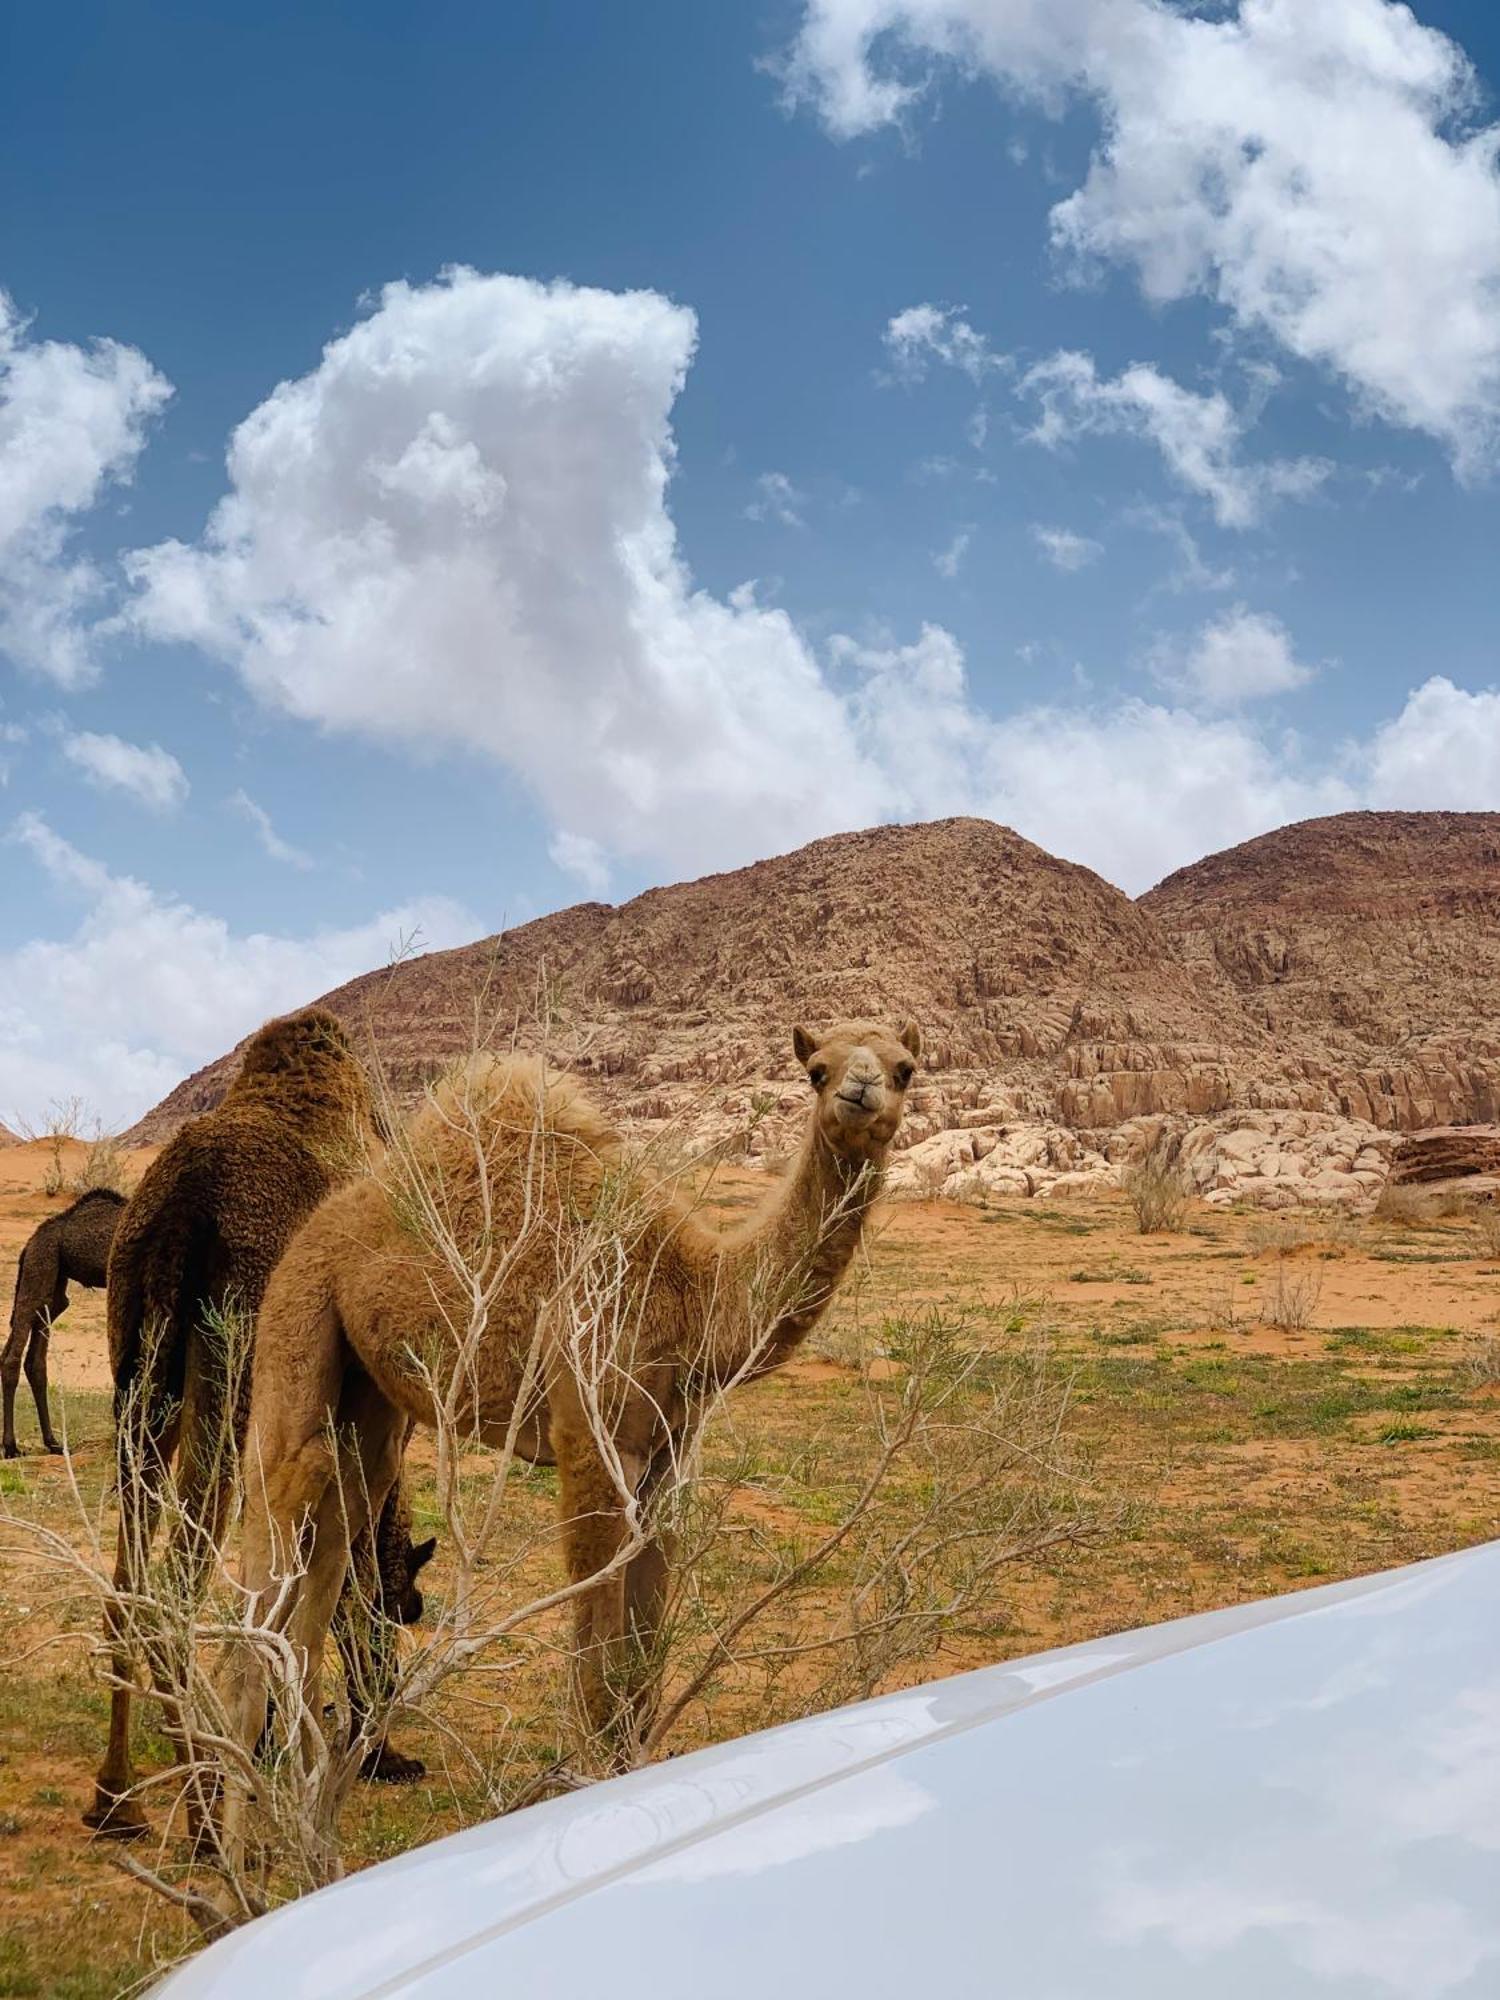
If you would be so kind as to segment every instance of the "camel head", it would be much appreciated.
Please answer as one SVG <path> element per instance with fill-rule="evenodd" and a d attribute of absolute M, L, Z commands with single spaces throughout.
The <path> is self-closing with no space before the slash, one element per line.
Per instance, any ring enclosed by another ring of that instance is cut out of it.
<path fill-rule="evenodd" d="M 793 1030 L 793 1046 L 815 1092 L 817 1130 L 833 1152 L 850 1162 L 882 1164 L 898 1128 L 922 1043 L 916 1023 L 908 1022 L 897 1031 L 872 1022 L 847 1022 L 816 1035 L 799 1026 Z"/>

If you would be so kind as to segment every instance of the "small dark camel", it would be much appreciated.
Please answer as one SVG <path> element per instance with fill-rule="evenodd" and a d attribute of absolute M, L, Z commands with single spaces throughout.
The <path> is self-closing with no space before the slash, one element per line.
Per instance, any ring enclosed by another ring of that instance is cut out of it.
<path fill-rule="evenodd" d="M 51 1326 L 67 1308 L 69 1283 L 97 1289 L 105 1286 L 109 1252 L 124 1205 L 124 1197 L 107 1189 L 88 1190 L 66 1210 L 43 1221 L 24 1244 L 18 1265 L 9 1336 L 0 1359 L 0 1384 L 3 1388 L 3 1455 L 8 1458 L 20 1456 L 15 1427 L 15 1401 L 22 1364 L 35 1401 L 44 1451 L 59 1454 L 64 1449 L 52 1430 L 49 1410 L 47 1362 Z"/>

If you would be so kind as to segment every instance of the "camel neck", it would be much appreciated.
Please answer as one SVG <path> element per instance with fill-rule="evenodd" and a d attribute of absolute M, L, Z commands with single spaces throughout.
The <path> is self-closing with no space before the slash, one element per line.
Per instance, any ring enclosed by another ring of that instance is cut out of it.
<path fill-rule="evenodd" d="M 714 1258 L 714 1311 L 724 1324 L 711 1338 L 712 1373 L 720 1380 L 746 1369 L 756 1374 L 778 1365 L 804 1339 L 824 1313 L 855 1252 L 869 1212 L 883 1181 L 883 1160 L 850 1161 L 829 1145 L 814 1115 L 784 1185 L 757 1218 L 723 1244 Z"/>

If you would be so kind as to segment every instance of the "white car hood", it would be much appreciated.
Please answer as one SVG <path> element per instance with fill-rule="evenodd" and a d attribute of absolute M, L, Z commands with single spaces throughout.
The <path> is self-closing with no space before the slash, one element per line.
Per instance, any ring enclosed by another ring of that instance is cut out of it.
<path fill-rule="evenodd" d="M 1013 1995 L 1015 2000 L 1357 2000 L 1474 2000 L 1500 1992 L 1500 1543 L 1404 1570 L 1156 1627 L 967 1674 L 695 1754 L 474 1829 L 370 1869 L 230 1936 L 167 1980 L 161 1995 L 288 2000 L 583 1994 L 605 1985 L 611 2000 L 795 2000 L 807 1995 Z"/>

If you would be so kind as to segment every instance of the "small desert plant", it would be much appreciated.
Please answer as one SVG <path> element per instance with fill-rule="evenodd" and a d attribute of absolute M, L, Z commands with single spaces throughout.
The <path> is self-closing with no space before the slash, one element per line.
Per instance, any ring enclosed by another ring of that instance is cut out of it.
<path fill-rule="evenodd" d="M 942 1196 L 949 1176 L 949 1167 L 943 1159 L 932 1158 L 913 1162 L 910 1185 L 913 1195 L 919 1199 L 934 1199 Z"/>
<path fill-rule="evenodd" d="M 78 1193 L 100 1190 L 123 1194 L 127 1191 L 126 1158 L 124 1149 L 117 1138 L 98 1129 L 87 1145 L 83 1160 L 70 1185 Z"/>
<path fill-rule="evenodd" d="M 1431 1226 L 1436 1217 L 1436 1205 L 1432 1196 L 1420 1186 L 1397 1184 L 1388 1179 L 1382 1188 L 1373 1213 L 1376 1220 L 1403 1228 L 1419 1228 Z"/>
<path fill-rule="evenodd" d="M 1320 1300 L 1324 1276 L 1315 1265 L 1297 1264 L 1285 1257 L 1277 1258 L 1269 1284 L 1261 1299 L 1261 1317 L 1266 1324 L 1282 1332 L 1299 1332 L 1308 1328 Z"/>
<path fill-rule="evenodd" d="M 1476 1245 L 1475 1255 L 1486 1261 L 1500 1261 L 1500 1205 L 1487 1201 L 1476 1206 L 1473 1211 Z"/>
<path fill-rule="evenodd" d="M 1186 1217 L 1189 1197 L 1179 1173 L 1158 1155 L 1152 1155 L 1122 1171 L 1120 1185 L 1135 1216 L 1140 1233 L 1147 1234 L 1178 1230 Z"/>
<path fill-rule="evenodd" d="M 1312 1214 L 1257 1216 L 1246 1231 L 1246 1245 L 1253 1256 L 1270 1253 L 1283 1257 L 1302 1249 L 1317 1250 L 1326 1255 L 1337 1255 L 1357 1245 L 1361 1241 L 1359 1225 L 1356 1219 L 1340 1211 L 1331 1210 Z"/>
<path fill-rule="evenodd" d="M 1500 1336 L 1488 1334 L 1478 1338 L 1465 1353 L 1461 1366 L 1463 1377 L 1471 1388 L 1485 1388 L 1500 1385 Z"/>

